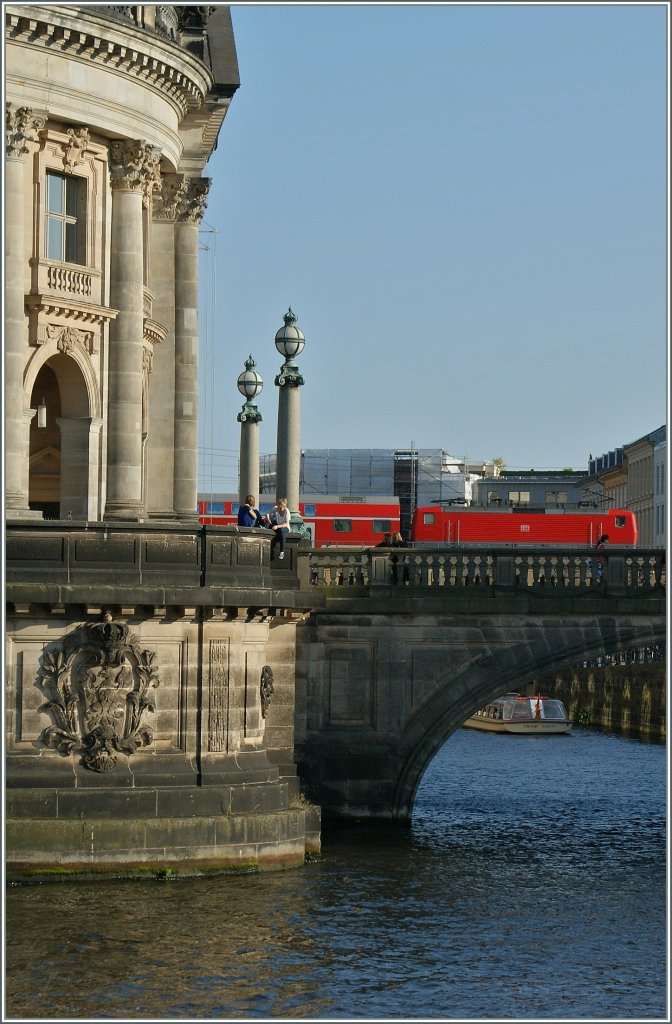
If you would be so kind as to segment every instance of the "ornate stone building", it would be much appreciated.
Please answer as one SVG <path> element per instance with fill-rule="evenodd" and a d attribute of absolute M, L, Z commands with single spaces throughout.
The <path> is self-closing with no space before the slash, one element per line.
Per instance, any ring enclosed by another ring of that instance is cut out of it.
<path fill-rule="evenodd" d="M 197 521 L 198 299 L 198 230 L 211 181 L 202 175 L 239 81 L 229 7 L 5 5 L 6 77 L 5 564 L 6 856 L 8 876 L 227 870 L 300 865 L 319 842 L 319 813 L 299 802 L 294 749 L 295 631 L 303 613 L 293 544 L 285 560 L 271 566 L 269 531 L 203 527 Z"/>
<path fill-rule="evenodd" d="M 211 180 L 202 175 L 239 80 L 228 6 L 112 6 L 6 5 L 6 254 L 5 375 L 6 515 L 9 520 L 38 516 L 77 520 L 192 520 L 196 510 L 198 329 L 198 230 Z"/>

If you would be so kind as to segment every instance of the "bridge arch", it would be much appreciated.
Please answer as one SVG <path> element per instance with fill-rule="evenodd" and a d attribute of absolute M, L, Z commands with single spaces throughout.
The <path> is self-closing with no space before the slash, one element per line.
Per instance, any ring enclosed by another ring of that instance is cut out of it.
<path fill-rule="evenodd" d="M 605 617 L 592 619 L 577 619 L 572 625 L 564 619 L 561 634 L 556 630 L 543 630 L 536 640 L 479 658 L 458 675 L 440 680 L 425 703 L 405 721 L 400 744 L 399 769 L 390 816 L 399 822 L 410 823 L 416 793 L 424 772 L 440 748 L 474 711 L 508 689 L 519 689 L 540 676 L 571 667 L 584 660 L 637 647 L 664 642 L 666 634 L 665 620 L 648 617 Z M 563 647 L 555 649 L 549 641 L 554 633 L 564 638 Z"/>

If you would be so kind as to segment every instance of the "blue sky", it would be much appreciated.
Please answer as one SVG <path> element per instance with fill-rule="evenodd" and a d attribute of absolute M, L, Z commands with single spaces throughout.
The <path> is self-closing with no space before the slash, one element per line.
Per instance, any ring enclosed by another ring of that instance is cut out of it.
<path fill-rule="evenodd" d="M 304 448 L 436 447 L 473 461 L 501 455 L 509 468 L 585 467 L 589 456 L 623 445 L 666 421 L 667 139 L 667 5 L 239 4 L 231 7 L 241 80 L 206 172 L 213 178 L 202 234 L 201 479 L 216 490 L 236 490 L 242 400 L 235 381 L 251 353 L 265 382 L 259 398 L 261 453 L 275 452 L 278 392 L 273 382 L 281 363 L 273 339 L 290 304 L 304 333 L 301 443 Z"/>

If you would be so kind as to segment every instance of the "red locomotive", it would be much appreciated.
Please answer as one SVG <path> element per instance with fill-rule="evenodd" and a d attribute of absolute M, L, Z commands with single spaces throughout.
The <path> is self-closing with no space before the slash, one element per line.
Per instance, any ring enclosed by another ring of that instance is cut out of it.
<path fill-rule="evenodd" d="M 400 515 L 398 498 L 376 497 L 345 497 L 322 495 L 312 500 L 304 496 L 299 503 L 299 510 L 305 525 L 309 529 L 314 546 L 369 547 L 379 544 L 387 533 L 399 531 Z M 239 505 L 237 496 L 229 495 L 198 496 L 198 512 L 200 522 L 207 525 L 236 525 Z M 262 495 L 259 500 L 258 508 L 264 514 L 270 511 L 276 503 Z"/>
<path fill-rule="evenodd" d="M 476 509 L 445 509 L 438 506 L 416 508 L 413 514 L 411 536 L 413 541 L 424 543 L 474 544 L 478 543 L 518 545 L 522 544 L 573 545 L 593 546 L 606 533 L 610 545 L 636 546 L 638 533 L 634 512 L 618 509 L 596 512 L 580 512 L 557 510 L 545 510 L 533 511 L 519 508 L 503 511 L 488 511 Z"/>

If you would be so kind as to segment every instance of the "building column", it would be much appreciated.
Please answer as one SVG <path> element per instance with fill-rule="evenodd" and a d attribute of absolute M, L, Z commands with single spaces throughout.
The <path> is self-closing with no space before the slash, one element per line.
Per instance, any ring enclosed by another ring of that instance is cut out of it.
<path fill-rule="evenodd" d="M 25 312 L 25 275 L 27 263 L 24 222 L 25 198 L 25 173 L 23 156 L 29 152 L 28 142 L 37 142 L 38 133 L 45 125 L 47 116 L 12 104 L 6 104 L 5 220 L 5 454 L 5 518 L 41 518 L 41 512 L 30 512 L 28 501 L 28 471 L 30 424 L 34 411 L 26 408 L 23 381 L 23 373 L 27 355 L 27 322 Z"/>
<path fill-rule="evenodd" d="M 239 501 L 243 505 L 248 495 L 259 496 L 259 424 L 262 420 L 261 414 L 253 401 L 263 388 L 263 380 L 256 370 L 256 364 L 251 355 L 245 362 L 245 370 L 238 376 L 237 387 L 246 400 L 236 419 L 241 423 L 239 471 Z"/>
<path fill-rule="evenodd" d="M 304 380 L 298 373 L 283 371 L 274 381 L 279 386 L 277 432 L 277 459 L 276 498 L 286 497 L 290 513 L 298 512 L 299 506 L 300 474 L 300 387 Z"/>
<path fill-rule="evenodd" d="M 179 204 L 175 232 L 175 375 L 174 382 L 175 404 L 174 431 L 174 508 L 177 518 L 183 521 L 197 521 L 198 427 L 198 349 L 199 343 L 198 304 L 198 231 L 211 181 L 208 177 L 187 179 L 187 188 Z"/>
<path fill-rule="evenodd" d="M 152 207 L 150 289 L 153 295 L 153 307 L 161 324 L 167 331 L 165 339 L 155 347 L 148 389 L 147 490 L 147 511 L 151 519 L 174 520 L 174 435 L 175 413 L 175 223 L 178 205 L 188 187 L 183 175 L 167 174 L 161 177 L 161 187 L 154 194 Z"/>
<path fill-rule="evenodd" d="M 141 141 L 124 140 L 110 143 L 110 170 L 112 193 L 110 256 L 110 305 L 118 310 L 117 318 L 110 324 L 107 454 L 108 460 L 106 518 L 137 521 L 144 519 L 142 446 L 143 442 L 143 327 L 144 305 L 143 282 L 143 198 L 148 198 L 158 181 L 159 151 Z"/>

